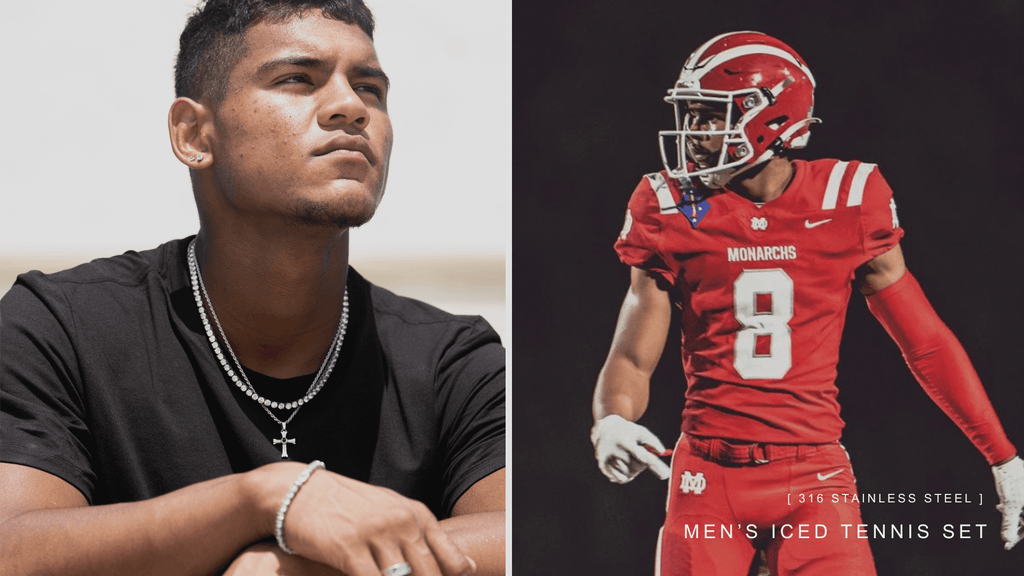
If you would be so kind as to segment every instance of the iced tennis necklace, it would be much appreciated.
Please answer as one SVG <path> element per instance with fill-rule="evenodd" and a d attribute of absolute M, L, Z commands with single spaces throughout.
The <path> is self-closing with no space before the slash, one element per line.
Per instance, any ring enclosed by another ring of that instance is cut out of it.
<path fill-rule="evenodd" d="M 288 458 L 287 445 L 296 443 L 296 439 L 287 437 L 287 424 L 291 422 L 303 405 L 309 402 L 321 389 L 327 381 L 335 365 L 347 329 L 349 305 L 347 287 L 344 292 L 342 313 L 337 332 L 320 368 L 310 387 L 302 398 L 291 402 L 282 402 L 272 401 L 256 393 L 234 353 L 222 329 L 207 292 L 200 272 L 195 254 L 195 238 L 188 247 L 188 262 L 193 292 L 205 330 L 207 337 L 216 356 L 227 376 L 245 394 L 256 401 L 273 420 L 281 426 L 281 438 L 272 440 L 275 445 L 280 444 L 282 448 L 282 459 Z M 220 336 L 234 365 L 230 365 L 217 340 L 204 308 L 204 299 Z M 292 410 L 288 418 L 282 421 L 270 409 Z"/>

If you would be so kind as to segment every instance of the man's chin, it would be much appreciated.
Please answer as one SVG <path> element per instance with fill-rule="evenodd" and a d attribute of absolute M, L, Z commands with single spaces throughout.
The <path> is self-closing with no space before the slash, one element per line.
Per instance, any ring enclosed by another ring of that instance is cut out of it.
<path fill-rule="evenodd" d="M 343 229 L 359 227 L 370 220 L 376 211 L 376 203 L 352 198 L 347 198 L 329 203 L 303 199 L 299 202 L 295 214 L 299 222 L 307 226 L 324 227 Z"/>

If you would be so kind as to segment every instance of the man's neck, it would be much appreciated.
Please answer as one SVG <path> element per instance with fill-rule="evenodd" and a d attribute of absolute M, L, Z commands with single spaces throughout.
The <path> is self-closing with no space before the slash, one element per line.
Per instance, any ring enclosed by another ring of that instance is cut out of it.
<path fill-rule="evenodd" d="M 773 157 L 764 164 L 763 168 L 757 169 L 748 175 L 742 175 L 730 183 L 729 187 L 737 193 L 757 203 L 765 203 L 781 196 L 793 177 L 795 170 L 790 160 L 783 157 Z"/>
<path fill-rule="evenodd" d="M 348 263 L 348 231 L 322 231 L 318 233 L 302 234 L 246 233 L 242 231 L 212 231 L 203 227 L 197 237 L 196 256 L 204 282 L 218 319 L 238 360 L 247 368 L 277 378 L 285 378 L 310 374 L 317 371 L 336 332 L 340 317 Z"/>

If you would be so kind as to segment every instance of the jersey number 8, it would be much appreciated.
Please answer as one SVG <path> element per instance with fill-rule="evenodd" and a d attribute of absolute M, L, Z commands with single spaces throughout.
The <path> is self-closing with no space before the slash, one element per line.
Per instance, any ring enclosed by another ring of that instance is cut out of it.
<path fill-rule="evenodd" d="M 792 365 L 792 351 L 791 330 L 788 323 L 793 318 L 794 286 L 792 279 L 781 269 L 764 269 L 760 270 L 744 270 L 734 282 L 734 298 L 735 316 L 742 328 L 736 334 L 734 346 L 734 367 L 743 379 L 782 379 Z"/>

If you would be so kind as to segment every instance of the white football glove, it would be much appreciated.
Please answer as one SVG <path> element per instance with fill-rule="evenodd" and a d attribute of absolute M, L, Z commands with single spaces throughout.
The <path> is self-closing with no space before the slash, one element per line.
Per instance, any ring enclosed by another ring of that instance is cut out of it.
<path fill-rule="evenodd" d="M 651 453 L 644 445 L 649 445 L 659 453 L 666 452 L 665 447 L 657 437 L 646 428 L 613 414 L 600 419 L 592 429 L 591 438 L 599 468 L 606 477 L 614 483 L 621 484 L 629 482 L 645 469 L 649 469 L 661 479 L 666 480 L 670 475 L 670 468 L 657 456 Z"/>
<path fill-rule="evenodd" d="M 1018 456 L 1001 465 L 992 467 L 993 473 L 1000 502 L 996 507 L 1003 515 L 1001 530 L 1001 534 L 1006 550 L 1010 550 L 1024 538 L 1024 461 Z"/>

